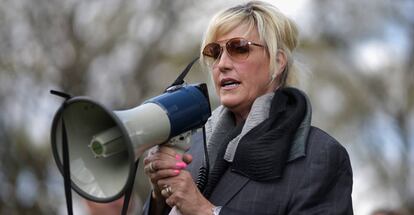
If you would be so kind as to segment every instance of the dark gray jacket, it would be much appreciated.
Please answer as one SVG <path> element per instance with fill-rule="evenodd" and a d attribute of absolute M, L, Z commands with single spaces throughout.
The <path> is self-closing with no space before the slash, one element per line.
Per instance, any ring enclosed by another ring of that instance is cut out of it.
<path fill-rule="evenodd" d="M 352 190 L 352 170 L 348 154 L 345 148 L 329 135 L 320 129 L 310 125 L 311 117 L 311 109 L 308 101 L 307 113 L 295 136 L 295 140 L 289 153 L 289 158 L 284 170 L 282 177 L 270 182 L 256 182 L 242 175 L 232 172 L 230 168 L 225 172 L 212 193 L 209 199 L 214 205 L 223 206 L 220 214 L 227 215 L 260 214 L 278 215 L 345 214 L 353 214 L 351 194 Z M 193 154 L 193 160 L 188 169 L 196 180 L 200 166 L 203 165 L 204 157 L 203 144 L 195 142 L 188 153 Z M 148 214 L 149 200 L 144 207 L 144 214 Z M 212 118 L 216 117 L 214 112 Z"/>

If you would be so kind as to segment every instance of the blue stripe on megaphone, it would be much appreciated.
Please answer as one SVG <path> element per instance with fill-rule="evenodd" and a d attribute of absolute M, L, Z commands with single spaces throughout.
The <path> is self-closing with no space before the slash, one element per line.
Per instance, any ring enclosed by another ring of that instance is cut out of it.
<path fill-rule="evenodd" d="M 166 111 L 170 121 L 171 129 L 170 138 L 178 135 L 189 130 L 202 127 L 210 116 L 211 114 L 209 101 L 207 96 L 203 94 L 199 86 L 195 85 L 187 85 L 172 91 L 168 91 L 163 94 L 153 98 L 145 102 L 146 103 L 150 102 L 155 103 L 160 106 Z"/>

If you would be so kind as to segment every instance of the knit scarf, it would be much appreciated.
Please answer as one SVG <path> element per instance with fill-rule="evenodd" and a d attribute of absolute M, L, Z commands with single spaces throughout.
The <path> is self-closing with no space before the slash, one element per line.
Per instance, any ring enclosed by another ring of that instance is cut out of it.
<path fill-rule="evenodd" d="M 241 138 L 236 150 L 232 164 L 222 159 L 229 141 L 240 133 L 242 125 L 236 126 L 223 140 L 219 150 L 214 167 L 211 172 L 204 194 L 207 198 L 211 193 L 225 171 L 230 167 L 232 171 L 245 176 L 253 180 L 262 182 L 274 180 L 282 176 L 283 169 L 287 161 L 292 143 L 296 132 L 306 113 L 306 99 L 299 90 L 292 88 L 281 88 L 276 91 L 272 100 L 268 118 L 249 131 Z"/>

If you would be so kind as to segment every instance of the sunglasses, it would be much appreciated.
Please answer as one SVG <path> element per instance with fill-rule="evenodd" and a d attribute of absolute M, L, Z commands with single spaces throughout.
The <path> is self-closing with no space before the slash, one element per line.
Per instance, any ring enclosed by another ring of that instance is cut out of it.
<path fill-rule="evenodd" d="M 250 49 L 250 45 L 252 45 L 260 47 L 264 47 L 264 45 L 258 44 L 247 40 L 243 38 L 232 38 L 225 43 L 226 50 L 229 56 L 236 60 L 246 60 L 249 55 Z M 223 51 L 223 47 L 218 43 L 217 42 L 213 42 L 208 44 L 204 47 L 202 54 L 205 56 L 210 57 L 216 60 L 221 56 Z"/>

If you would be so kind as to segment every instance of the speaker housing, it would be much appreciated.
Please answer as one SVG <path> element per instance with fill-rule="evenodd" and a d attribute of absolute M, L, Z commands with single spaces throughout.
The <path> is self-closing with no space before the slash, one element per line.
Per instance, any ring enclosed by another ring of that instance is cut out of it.
<path fill-rule="evenodd" d="M 64 123 L 66 130 L 70 162 L 70 173 L 71 186 L 78 194 L 87 199 L 97 202 L 109 202 L 121 197 L 134 182 L 134 174 L 135 163 L 146 150 L 156 145 L 163 144 L 173 137 L 188 131 L 202 127 L 210 116 L 211 112 L 206 84 L 179 86 L 146 101 L 142 104 L 131 109 L 118 111 L 111 111 L 101 104 L 87 97 L 80 96 L 67 99 L 57 111 L 52 122 L 51 139 L 53 156 L 59 170 L 63 175 L 62 154 L 62 124 Z M 117 144 L 121 144 L 122 150 L 107 157 L 98 157 L 92 152 L 90 147 L 92 139 L 105 136 L 101 134 L 115 127 L 119 135 Z"/>

